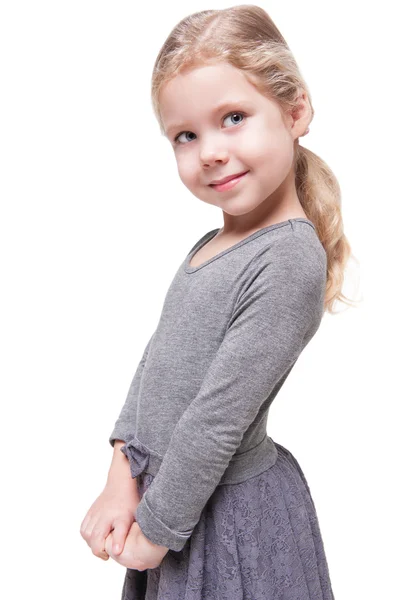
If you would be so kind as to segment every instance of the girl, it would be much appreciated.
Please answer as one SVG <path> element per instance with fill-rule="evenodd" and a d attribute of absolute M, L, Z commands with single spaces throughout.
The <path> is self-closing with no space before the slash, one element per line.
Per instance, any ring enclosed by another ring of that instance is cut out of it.
<path fill-rule="evenodd" d="M 306 135 L 314 113 L 308 88 L 286 43 L 266 12 L 256 6 L 243 5 L 221 10 L 205 10 L 186 17 L 173 29 L 158 55 L 152 78 L 152 101 L 158 121 L 173 148 L 181 180 L 198 199 L 222 208 L 224 225 L 203 235 L 185 256 L 167 292 L 159 322 L 146 347 L 109 441 L 115 449 L 106 487 L 89 510 L 80 531 L 95 555 L 116 560 L 126 568 L 122 600 L 243 600 L 334 600 L 329 572 L 315 508 L 305 476 L 293 454 L 265 433 L 270 405 L 302 352 L 318 329 L 325 309 L 331 311 L 335 299 L 345 299 L 341 292 L 344 268 L 351 250 L 343 231 L 338 183 L 328 166 L 315 154 L 299 145 L 299 137 Z"/>

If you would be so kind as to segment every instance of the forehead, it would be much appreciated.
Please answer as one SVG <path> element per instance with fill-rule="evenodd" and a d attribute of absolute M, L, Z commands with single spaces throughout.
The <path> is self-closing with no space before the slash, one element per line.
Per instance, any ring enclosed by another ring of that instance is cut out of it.
<path fill-rule="evenodd" d="M 198 120 L 203 114 L 204 119 L 213 113 L 218 107 L 222 109 L 230 104 L 240 104 L 255 105 L 261 99 L 266 100 L 255 87 L 248 81 L 243 73 L 231 65 L 225 63 L 223 64 L 201 66 L 176 76 L 163 87 L 159 97 L 160 103 L 160 111 L 165 130 L 169 134 L 192 119 Z"/>

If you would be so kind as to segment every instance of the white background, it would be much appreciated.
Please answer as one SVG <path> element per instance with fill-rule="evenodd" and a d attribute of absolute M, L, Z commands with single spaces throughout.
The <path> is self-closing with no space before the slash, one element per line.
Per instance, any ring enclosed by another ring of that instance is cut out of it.
<path fill-rule="evenodd" d="M 125 569 L 110 559 L 107 563 L 94 556 L 78 531 L 85 514 L 104 486 L 113 450 L 107 442 L 145 345 L 158 320 L 166 291 L 178 266 L 194 243 L 206 232 L 223 225 L 221 209 L 200 202 L 180 182 L 170 142 L 162 138 L 150 102 L 151 71 L 160 47 L 175 24 L 193 11 L 232 6 L 226 2 L 144 3 L 77 0 L 24 2 L 9 0 L 0 4 L 0 76 L 1 318 L 2 526 L 0 594 L 8 600 L 24 598 L 98 600 L 119 599 Z M 290 2 L 281 0 L 257 3 L 269 13 L 288 42 L 310 89 L 316 113 L 308 135 L 300 141 L 325 160 L 341 183 L 344 229 L 357 262 L 349 270 L 344 292 L 361 305 L 324 318 L 317 334 L 303 353 L 269 412 L 268 433 L 293 452 L 306 474 L 318 512 L 336 600 L 391 598 L 397 593 L 397 498 L 393 490 L 398 471 L 395 440 L 397 427 L 397 269 L 398 194 L 396 25 L 387 1 L 370 9 L 362 2 Z"/>

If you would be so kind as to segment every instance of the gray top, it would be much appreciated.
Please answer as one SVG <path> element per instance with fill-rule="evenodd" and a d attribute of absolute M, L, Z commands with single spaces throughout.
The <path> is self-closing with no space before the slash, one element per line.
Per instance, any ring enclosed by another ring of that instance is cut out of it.
<path fill-rule="evenodd" d="M 274 464 L 277 457 L 276 447 L 265 431 L 269 407 L 304 348 L 318 329 L 323 315 L 327 268 L 326 254 L 312 222 L 304 218 L 295 218 L 262 228 L 196 267 L 189 266 L 190 258 L 220 230 L 209 231 L 195 244 L 178 269 L 167 292 L 157 327 L 147 344 L 134 376 L 126 400 L 109 439 L 112 447 L 116 439 L 125 441 L 122 451 L 126 454 L 126 445 L 149 457 L 145 470 L 156 476 L 137 507 L 136 519 L 145 536 L 153 542 L 179 552 L 191 535 L 205 505 L 217 486 L 241 482 L 262 472 Z"/>

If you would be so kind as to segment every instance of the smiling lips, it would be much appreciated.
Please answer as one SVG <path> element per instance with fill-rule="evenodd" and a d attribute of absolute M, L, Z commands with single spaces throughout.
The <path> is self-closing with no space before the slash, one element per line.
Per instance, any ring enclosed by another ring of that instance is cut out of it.
<path fill-rule="evenodd" d="M 232 175 L 220 180 L 223 183 L 215 183 L 209 184 L 215 191 L 220 192 L 229 191 L 234 187 L 239 184 L 240 181 L 244 178 L 248 171 L 233 175 Z"/>
<path fill-rule="evenodd" d="M 209 185 L 213 186 L 214 185 L 220 185 L 228 182 L 229 181 L 238 177 L 245 174 L 247 172 L 240 172 L 242 173 L 237 173 L 226 177 L 220 180 L 213 180 Z"/>

